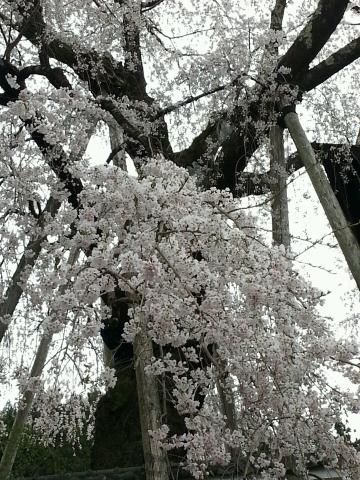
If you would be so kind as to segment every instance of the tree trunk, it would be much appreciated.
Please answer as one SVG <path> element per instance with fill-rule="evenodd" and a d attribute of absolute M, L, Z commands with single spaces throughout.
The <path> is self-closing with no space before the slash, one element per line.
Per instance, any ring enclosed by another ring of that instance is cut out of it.
<path fill-rule="evenodd" d="M 122 131 L 119 125 L 114 121 L 108 121 L 109 132 L 110 142 L 113 158 L 112 158 L 114 165 L 121 168 L 122 170 L 127 171 L 126 161 L 125 150 Z"/>
<path fill-rule="evenodd" d="M 139 467 L 144 465 L 142 439 L 139 416 L 139 410 L 136 379 L 133 362 L 128 365 L 119 367 L 116 373 L 117 379 L 115 387 L 108 390 L 105 395 L 101 397 L 96 407 L 94 437 L 94 442 L 91 452 L 91 469 L 96 470 L 130 467 Z"/>
<path fill-rule="evenodd" d="M 289 220 L 288 213 L 287 180 L 286 162 L 284 152 L 283 130 L 279 125 L 274 125 L 270 130 L 270 165 L 271 187 L 272 201 L 271 206 L 273 242 L 277 245 L 284 245 L 285 249 L 289 249 L 290 245 Z"/>
<path fill-rule="evenodd" d="M 220 403 L 220 409 L 225 418 L 226 426 L 232 434 L 237 428 L 237 420 L 235 400 L 233 391 L 227 386 L 227 380 L 229 376 L 228 372 L 226 370 L 226 362 L 222 361 L 217 355 L 216 367 L 217 373 L 216 386 Z M 231 462 L 234 467 L 236 472 L 242 467 L 242 459 L 240 449 L 237 447 L 229 446 L 227 449 L 231 456 Z"/>
<path fill-rule="evenodd" d="M 161 410 L 158 387 L 155 377 L 145 374 L 145 367 L 150 364 L 153 353 L 152 340 L 148 337 L 144 324 L 143 327 L 136 337 L 134 342 L 135 366 L 141 427 L 146 476 L 146 480 L 168 480 L 169 477 L 168 472 L 167 457 L 166 453 L 154 440 L 149 432 L 158 430 L 161 425 Z"/>
<path fill-rule="evenodd" d="M 300 157 L 312 182 L 313 186 L 322 205 L 331 227 L 347 262 L 349 268 L 356 282 L 360 290 L 360 247 L 346 220 L 342 210 L 323 169 L 321 165 L 317 160 L 313 149 L 302 127 L 297 114 L 293 111 L 285 115 L 284 121 L 297 148 Z"/>

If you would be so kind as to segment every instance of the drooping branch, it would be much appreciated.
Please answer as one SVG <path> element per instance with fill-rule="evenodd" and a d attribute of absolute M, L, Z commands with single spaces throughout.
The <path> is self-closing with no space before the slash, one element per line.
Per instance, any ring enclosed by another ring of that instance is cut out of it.
<path fill-rule="evenodd" d="M 27 385 L 21 399 L 20 405 L 17 412 L 4 450 L 0 462 L 0 476 L 1 480 L 9 480 L 23 432 L 25 424 L 30 413 L 36 393 L 36 388 L 44 369 L 53 336 L 53 333 L 46 331 L 43 334 L 39 344 L 31 370 Z M 68 265 L 74 265 L 78 259 L 79 249 L 73 248 L 69 256 Z M 60 286 L 59 293 L 64 294 L 68 286 L 67 284 Z"/>
<path fill-rule="evenodd" d="M 18 304 L 23 291 L 22 285 L 26 283 L 37 260 L 41 251 L 41 246 L 46 237 L 47 236 L 41 235 L 34 235 L 29 241 L 26 246 L 23 254 L 11 279 L 8 287 L 5 293 L 4 298 L 0 303 L 0 344 L 4 337 L 9 325 L 12 316 Z M 60 208 L 61 202 L 51 197 L 50 197 L 44 209 L 37 222 L 38 227 L 42 228 L 47 214 L 50 214 L 53 218 Z"/>
<path fill-rule="evenodd" d="M 82 150 L 75 155 L 74 153 L 66 154 L 63 148 L 59 145 L 50 144 L 46 139 L 45 135 L 38 130 L 38 122 L 42 119 L 31 117 L 23 121 L 30 134 L 32 139 L 37 145 L 45 160 L 52 169 L 58 178 L 63 184 L 69 195 L 68 198 L 69 203 L 76 209 L 80 208 L 78 195 L 82 190 L 82 184 L 80 180 L 72 175 L 69 169 L 70 165 L 85 153 L 87 147 L 87 143 L 83 145 Z M 23 293 L 22 284 L 27 281 L 42 249 L 42 244 L 46 237 L 40 233 L 32 236 L 26 246 L 23 254 L 12 277 L 9 285 L 5 293 L 4 299 L 0 304 L 0 343 L 8 329 L 9 323 Z M 14 75 L 18 75 L 18 71 L 7 62 L 1 61 L 0 66 L 0 78 L 3 78 L 2 86 L 5 91 L 6 100 L 4 107 L 11 101 L 16 101 L 20 95 L 21 88 L 25 88 L 23 80 L 19 89 L 12 89 L 6 80 L 6 72 L 11 71 Z M 48 214 L 54 217 L 60 209 L 61 203 L 60 201 L 50 196 L 43 210 L 37 220 L 37 226 L 42 230 Z M 87 133 L 89 142 L 92 133 L 91 128 Z M 65 78 L 61 73 L 60 78 Z"/>
<path fill-rule="evenodd" d="M 40 233 L 32 236 L 26 246 L 23 254 L 12 277 L 9 285 L 5 293 L 4 299 L 0 304 L 0 344 L 8 328 L 9 323 L 23 293 L 22 284 L 26 283 L 37 260 L 41 252 L 42 244 L 46 237 Z M 86 150 L 87 144 L 83 146 L 82 151 L 75 156 L 72 152 L 68 156 L 59 146 L 55 147 L 45 142 L 44 138 L 35 136 L 34 140 L 38 138 L 40 147 L 45 159 L 51 164 L 51 160 L 53 157 L 53 150 L 57 147 L 56 156 L 57 166 L 53 169 L 59 178 L 66 178 L 65 187 L 70 190 L 69 202 L 77 209 L 80 207 L 78 199 L 78 189 L 82 188 L 81 181 L 71 176 L 67 169 L 67 165 L 72 164 L 77 158 L 81 158 Z M 49 213 L 54 218 L 61 207 L 61 202 L 50 196 L 43 210 L 37 220 L 37 226 L 42 229 Z M 93 131 L 88 131 L 88 139 L 89 141 Z"/>
<path fill-rule="evenodd" d="M 161 413 L 159 409 L 155 411 L 155 403 L 158 399 L 156 379 L 147 377 L 144 373 L 144 366 L 149 360 L 145 355 L 143 347 L 151 344 L 151 339 L 135 340 L 137 383 L 139 396 L 142 401 L 140 411 L 140 415 L 143 433 L 143 439 L 148 478 L 159 479 L 160 471 L 162 480 L 167 478 L 167 470 L 166 453 L 158 448 L 156 442 L 149 436 L 149 429 L 154 430 L 161 425 Z M 24 120 L 32 137 L 36 143 L 47 162 L 61 181 L 70 192 L 74 202 L 78 202 L 78 195 L 82 188 L 81 181 L 73 177 L 66 161 L 62 156 L 62 151 L 60 147 L 49 152 L 49 146 L 45 137 L 37 127 L 36 119 Z M 102 95 L 101 102 L 120 124 L 124 125 L 124 132 L 129 136 L 124 140 L 128 148 L 131 141 L 138 142 L 134 151 L 139 156 L 152 155 L 157 145 L 152 140 L 151 135 L 145 133 L 125 117 L 116 102 L 110 96 Z M 129 26 L 127 38 L 130 56 L 126 60 L 125 65 L 133 71 L 134 62 L 138 62 L 137 76 L 143 76 L 142 65 L 137 54 L 137 45 L 138 39 L 135 33 L 135 40 L 132 36 L 134 33 L 133 26 Z M 17 100 L 21 88 L 10 92 L 12 100 Z M 144 83 L 142 92 L 137 98 L 143 100 L 146 93 Z M 19 421 L 21 426 L 28 410 L 21 417 Z M 26 399 L 27 405 L 32 402 L 32 396 Z M 14 449 L 12 449 L 10 459 L 14 457 Z M 9 89 L 10 85 L 6 84 L 4 88 Z M 133 92 L 132 99 L 136 98 Z M 38 72 L 33 70 L 30 74 Z M 140 147 L 144 147 L 141 153 Z M 93 95 L 97 92 L 92 90 Z M 49 49 L 46 50 L 50 56 Z M 76 207 L 79 208 L 79 202 Z M 139 343 L 139 349 L 136 347 Z"/>
<path fill-rule="evenodd" d="M 167 478 L 166 454 L 157 447 L 155 442 L 150 436 L 148 430 L 160 426 L 160 412 L 155 413 L 154 404 L 158 394 L 156 380 L 144 376 L 143 368 L 147 358 L 143 359 L 142 342 L 137 352 L 137 383 L 145 413 L 141 414 L 144 446 L 149 446 L 148 451 L 144 447 L 146 455 L 147 475 L 150 475 L 154 468 L 154 479 L 159 479 L 159 470 L 161 470 L 163 479 Z M 74 202 L 78 202 L 78 195 L 82 188 L 82 183 L 72 176 L 66 161 L 63 157 L 61 148 L 50 150 L 46 138 L 39 130 L 36 123 L 37 119 L 24 120 L 32 137 L 36 143 L 47 162 L 64 185 L 70 192 Z M 128 148 L 133 145 L 135 155 L 141 156 L 150 155 L 160 149 L 161 145 L 157 145 L 156 140 L 157 136 L 153 134 L 154 140 L 151 135 L 145 133 L 125 117 L 113 97 L 119 94 L 110 90 L 103 93 L 110 93 L 112 97 L 101 94 L 101 105 L 110 112 L 119 123 L 124 126 L 124 131 L 128 137 L 124 142 Z M 126 19 L 124 23 L 128 22 L 127 40 L 129 52 L 129 56 L 124 64 L 132 71 L 135 63 L 139 64 L 136 72 L 138 80 L 143 74 L 141 60 L 138 56 L 139 48 L 138 43 L 139 39 L 133 25 L 129 25 L 132 19 Z M 144 81 L 140 94 L 134 89 L 131 96 L 132 99 L 144 100 L 146 93 Z M 9 91 L 11 101 L 16 101 L 22 88 Z M 89 86 L 95 96 L 100 96 L 95 88 L 90 81 Z M 134 88 L 137 82 L 133 79 L 129 88 Z M 46 53 L 51 57 L 51 50 L 47 46 Z M 38 69 L 33 70 L 28 74 L 38 73 Z M 7 82 L 4 87 L 9 90 L 10 86 Z M 151 398 L 146 402 L 147 397 L 151 392 Z M 19 419 L 22 423 L 25 414 Z M 161 125 L 161 118 L 156 121 Z M 72 65 L 76 72 L 77 66 Z M 19 72 L 14 71 L 17 77 Z M 165 135 L 164 142 L 168 141 Z M 89 75 L 91 74 L 89 65 Z M 11 453 L 13 459 L 13 449 Z"/>

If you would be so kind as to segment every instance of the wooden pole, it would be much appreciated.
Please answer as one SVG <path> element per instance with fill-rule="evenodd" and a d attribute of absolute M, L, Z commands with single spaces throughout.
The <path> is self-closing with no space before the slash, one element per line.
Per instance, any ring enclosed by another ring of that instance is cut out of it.
<path fill-rule="evenodd" d="M 143 319 L 142 328 L 136 336 L 134 341 L 135 367 L 138 396 L 139 409 L 143 448 L 146 476 L 146 480 L 168 480 L 169 478 L 167 463 L 167 454 L 157 443 L 152 437 L 150 432 L 159 429 L 161 425 L 161 408 L 157 381 L 154 376 L 146 374 L 145 370 L 150 363 L 153 356 L 153 351 L 152 342 L 146 331 L 145 319 Z"/>
<path fill-rule="evenodd" d="M 274 244 L 279 245 L 283 245 L 287 251 L 290 246 L 289 219 L 288 212 L 287 181 L 286 160 L 285 159 L 284 150 L 283 129 L 277 125 L 273 125 L 270 130 L 270 176 L 272 200 L 271 205 L 272 227 L 272 232 Z"/>
<path fill-rule="evenodd" d="M 284 121 L 296 146 L 300 157 L 304 165 L 323 208 L 334 234 L 345 257 L 346 261 L 359 289 L 360 289 L 360 247 L 353 233 L 350 228 L 337 199 L 332 189 L 321 164 L 317 160 L 313 149 L 299 120 L 298 115 L 294 112 L 285 114 Z"/>

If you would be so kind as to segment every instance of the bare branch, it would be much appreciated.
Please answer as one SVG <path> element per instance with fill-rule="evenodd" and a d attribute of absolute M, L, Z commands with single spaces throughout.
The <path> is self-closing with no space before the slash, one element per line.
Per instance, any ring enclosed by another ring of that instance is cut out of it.
<path fill-rule="evenodd" d="M 201 99 L 205 97 L 224 90 L 234 84 L 234 80 L 231 84 L 227 85 L 220 85 L 202 93 L 194 96 L 190 96 L 181 101 L 177 102 L 176 104 L 170 105 L 162 109 L 158 114 L 159 116 L 168 114 L 182 107 Z"/>

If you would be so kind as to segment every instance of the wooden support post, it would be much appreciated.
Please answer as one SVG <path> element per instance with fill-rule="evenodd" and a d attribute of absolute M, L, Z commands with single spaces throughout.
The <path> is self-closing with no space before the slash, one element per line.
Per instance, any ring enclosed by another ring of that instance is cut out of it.
<path fill-rule="evenodd" d="M 146 366 L 150 364 L 153 353 L 152 342 L 146 331 L 145 318 L 142 327 L 134 341 L 135 367 L 138 397 L 139 409 L 143 446 L 146 476 L 146 480 L 168 480 L 169 476 L 168 472 L 167 457 L 165 450 L 161 449 L 149 432 L 157 430 L 161 425 L 161 410 L 158 387 L 156 380 L 154 377 L 145 373 Z"/>
<path fill-rule="evenodd" d="M 284 152 L 283 129 L 277 125 L 273 125 L 270 130 L 270 176 L 272 200 L 271 205 L 272 227 L 272 232 L 274 244 L 279 245 L 284 245 L 285 249 L 289 249 L 290 245 L 289 220 L 288 211 L 287 184 L 287 177 L 286 164 Z"/>
<path fill-rule="evenodd" d="M 298 151 L 300 157 L 304 165 L 323 208 L 332 229 L 347 262 L 349 268 L 356 282 L 360 290 L 360 247 L 353 233 L 350 228 L 337 199 L 332 189 L 321 164 L 317 160 L 313 149 L 299 120 L 298 115 L 294 112 L 290 112 L 285 115 L 284 120 Z"/>

